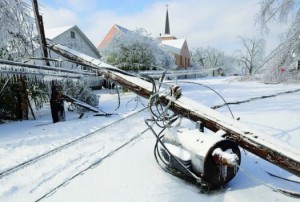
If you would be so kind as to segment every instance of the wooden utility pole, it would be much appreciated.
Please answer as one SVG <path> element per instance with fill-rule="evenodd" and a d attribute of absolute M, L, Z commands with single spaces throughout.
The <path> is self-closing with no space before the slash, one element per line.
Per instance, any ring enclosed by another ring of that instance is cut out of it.
<path fill-rule="evenodd" d="M 46 41 L 44 29 L 42 14 L 41 16 L 39 13 L 38 3 L 37 0 L 32 0 L 34 13 L 35 17 L 35 20 L 38 33 L 40 46 L 41 48 L 41 54 L 42 58 L 48 58 L 48 54 Z M 45 65 L 50 66 L 50 64 L 48 60 L 45 60 Z"/>
<path fill-rule="evenodd" d="M 161 95 L 159 98 L 160 102 L 167 106 L 171 101 L 170 109 L 175 113 L 194 121 L 201 121 L 205 127 L 213 131 L 222 130 L 226 132 L 226 138 L 232 139 L 240 146 L 252 153 L 286 170 L 300 177 L 300 155 L 298 151 L 294 151 L 290 148 L 284 147 L 280 143 L 276 144 L 276 139 L 272 139 L 269 135 L 263 133 L 255 130 L 235 120 L 225 116 L 218 112 L 206 106 L 183 97 L 183 96 L 178 99 L 170 96 Z M 83 54 L 60 45 L 49 44 L 49 47 L 57 53 L 71 60 L 75 61 L 94 67 L 105 78 L 114 82 L 126 88 L 143 97 L 148 98 L 152 95 L 152 84 L 144 80 L 134 77 L 134 78 L 123 73 L 115 68 L 96 59 L 87 56 L 83 56 Z"/>
<path fill-rule="evenodd" d="M 51 92 L 50 105 L 53 122 L 54 123 L 62 121 L 65 121 L 65 114 L 63 101 L 61 98 L 61 93 L 58 89 L 60 86 L 56 83 L 58 82 L 51 82 Z M 47 44 L 44 30 L 43 19 L 41 15 L 39 13 L 38 4 L 37 0 L 32 0 L 33 4 L 33 8 L 35 16 L 36 25 L 38 32 L 42 58 L 48 58 Z M 44 60 L 44 64 L 47 66 L 51 66 L 49 60 Z"/>

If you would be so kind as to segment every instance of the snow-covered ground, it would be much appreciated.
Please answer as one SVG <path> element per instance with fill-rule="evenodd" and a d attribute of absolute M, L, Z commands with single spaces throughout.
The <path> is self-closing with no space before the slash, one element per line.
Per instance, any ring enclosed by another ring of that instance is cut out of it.
<path fill-rule="evenodd" d="M 201 193 L 200 188 L 164 172 L 156 163 L 153 153 L 155 138 L 150 131 L 145 131 L 146 127 L 144 119 L 150 116 L 148 111 L 136 112 L 145 107 L 140 103 L 135 103 L 135 95 L 129 93 L 121 95 L 121 107 L 115 112 L 117 105 L 117 95 L 101 92 L 100 109 L 107 112 L 114 112 L 118 114 L 107 117 L 93 116 L 92 112 L 86 113 L 82 119 L 78 119 L 79 114 L 68 112 L 66 122 L 52 124 L 48 106 L 36 112 L 37 120 L 11 122 L 0 124 L 0 201 L 35 201 L 41 197 L 41 201 L 296 201 L 300 200 L 273 191 L 265 185 L 300 192 L 300 179 L 293 175 L 247 152 L 242 152 L 242 160 L 241 167 L 257 178 L 263 181 L 266 185 L 254 180 L 241 171 L 222 189 L 210 194 Z M 241 117 L 240 121 L 249 126 L 265 133 L 298 151 L 300 151 L 300 104 L 300 92 L 298 92 L 230 106 L 235 117 Z M 291 90 L 300 89 L 300 85 L 276 84 L 272 85 L 255 82 L 239 82 L 231 78 L 205 78 L 192 81 L 211 87 L 224 97 L 227 102 L 242 100 L 265 95 L 269 95 Z M 183 95 L 209 106 L 215 106 L 224 102 L 213 92 L 205 87 L 188 83 L 181 83 Z M 5 176 L 1 173 L 19 164 L 45 153 L 52 150 L 48 155 Z M 299 183 L 291 182 L 270 176 L 267 172 L 272 173 Z M 185 119 L 181 125 L 193 128 L 195 124 Z M 231 118 L 227 107 L 216 109 Z M 128 119 L 117 121 L 132 114 Z M 148 102 L 143 100 L 144 105 Z"/>

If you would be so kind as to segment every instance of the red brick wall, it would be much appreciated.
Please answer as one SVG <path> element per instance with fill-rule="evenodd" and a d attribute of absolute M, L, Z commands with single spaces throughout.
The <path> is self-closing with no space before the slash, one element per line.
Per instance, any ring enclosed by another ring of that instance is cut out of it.
<path fill-rule="evenodd" d="M 98 48 L 102 48 L 103 47 L 119 32 L 119 28 L 118 30 L 115 25 L 110 29 L 110 30 L 102 41 L 99 45 Z"/>

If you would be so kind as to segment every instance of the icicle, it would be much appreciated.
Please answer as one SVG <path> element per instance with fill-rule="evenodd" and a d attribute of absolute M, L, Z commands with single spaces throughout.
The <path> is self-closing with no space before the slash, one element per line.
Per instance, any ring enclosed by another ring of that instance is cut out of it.
<path fill-rule="evenodd" d="M 238 165 L 235 165 L 234 168 L 234 175 L 237 173 L 238 169 Z"/>
<path fill-rule="evenodd" d="M 220 165 L 219 168 L 219 180 L 223 179 L 221 180 L 225 181 L 226 180 L 228 171 L 228 166 L 224 165 L 226 166 L 222 165 Z"/>

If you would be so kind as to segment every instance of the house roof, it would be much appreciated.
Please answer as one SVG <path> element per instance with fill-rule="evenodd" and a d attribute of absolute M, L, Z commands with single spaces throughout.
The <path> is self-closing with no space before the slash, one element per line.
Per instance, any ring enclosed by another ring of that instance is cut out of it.
<path fill-rule="evenodd" d="M 119 25 L 115 24 L 113 25 L 117 27 L 117 29 L 118 29 L 122 32 L 124 33 L 131 32 L 131 31 Z"/>
<path fill-rule="evenodd" d="M 110 41 L 115 37 L 116 33 L 121 33 L 126 34 L 132 32 L 132 31 L 125 28 L 119 25 L 115 24 L 113 24 L 113 25 L 103 39 L 100 43 L 98 47 L 98 48 L 102 48 L 103 47 Z"/>
<path fill-rule="evenodd" d="M 92 47 L 93 51 L 99 55 L 99 53 L 97 49 L 94 45 L 87 37 L 77 26 L 78 25 L 70 25 L 72 26 L 56 27 L 58 28 L 45 29 L 45 32 L 46 38 L 53 40 L 57 37 L 68 31 L 72 29 L 76 29 L 78 32 L 85 40 L 90 47 L 91 49 Z"/>
<path fill-rule="evenodd" d="M 74 25 L 70 26 L 58 27 L 49 29 L 45 29 L 45 32 L 46 38 L 53 39 L 65 32 L 74 27 L 76 26 Z"/>
<path fill-rule="evenodd" d="M 165 40 L 161 41 L 161 43 L 165 48 L 166 49 L 171 52 L 178 54 L 180 54 L 184 44 L 186 41 L 186 39 L 176 39 L 172 40 Z"/>
<path fill-rule="evenodd" d="M 161 37 L 159 38 L 175 38 L 176 40 L 176 37 L 170 34 L 164 34 L 159 36 Z"/>

